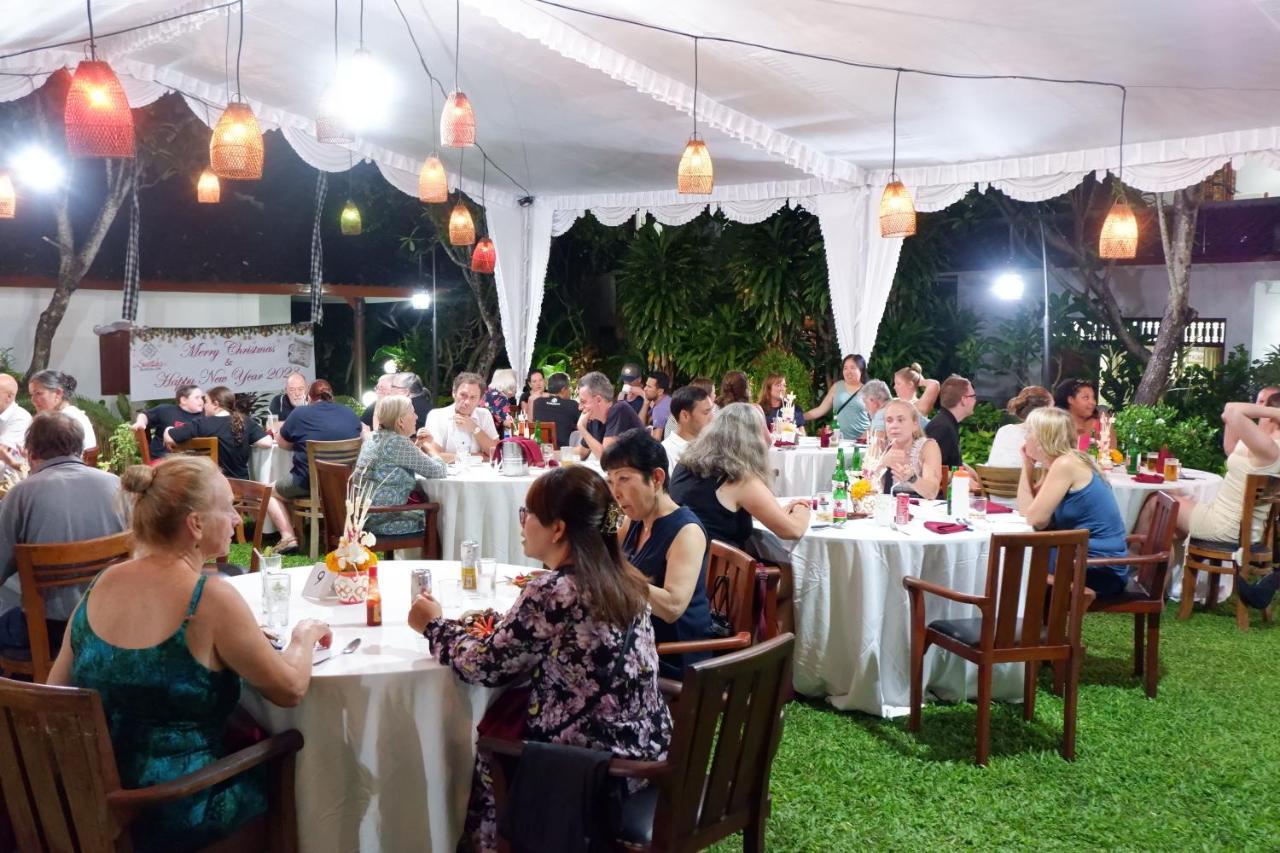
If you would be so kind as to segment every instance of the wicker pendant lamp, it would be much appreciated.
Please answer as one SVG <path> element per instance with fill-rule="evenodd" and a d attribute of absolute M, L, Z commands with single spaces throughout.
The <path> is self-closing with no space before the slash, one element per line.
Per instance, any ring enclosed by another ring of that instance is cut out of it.
<path fill-rule="evenodd" d="M 477 241 L 474 247 L 470 263 L 471 270 L 478 273 L 490 274 L 494 272 L 496 264 L 496 248 L 491 238 L 486 234 Z M 483 161 L 482 176 L 481 209 L 485 209 L 485 194 L 487 174 L 487 158 Z"/>
<path fill-rule="evenodd" d="M 359 236 L 362 232 L 362 218 L 359 209 L 352 200 L 348 199 L 340 215 L 340 229 L 342 234 L 346 236 Z"/>
<path fill-rule="evenodd" d="M 468 98 L 460 89 L 458 83 L 458 66 L 460 47 L 460 0 L 455 0 L 455 70 L 454 87 L 447 99 L 441 114 L 440 125 L 440 144 L 445 147 L 461 148 L 470 147 L 475 144 L 475 118 L 474 111 Z"/>
<path fill-rule="evenodd" d="M 316 136 L 318 141 L 333 144 L 350 144 L 354 140 L 340 111 L 339 72 L 338 49 L 339 17 L 338 0 L 334 1 L 334 77 L 330 82 L 321 99 L 316 120 Z"/>
<path fill-rule="evenodd" d="M 459 190 L 458 199 L 450 215 L 448 226 L 449 244 L 456 246 L 471 245 L 476 241 L 475 226 L 470 212 L 462 198 L 461 191 Z"/>
<path fill-rule="evenodd" d="M 1125 110 L 1128 90 L 1122 89 L 1122 107 L 1121 111 L 1119 159 L 1116 179 L 1118 195 L 1101 228 L 1099 240 L 1099 257 L 1108 260 L 1127 260 L 1136 257 L 1139 234 L 1137 219 L 1124 194 L 1123 183 L 1123 154 Z"/>
<path fill-rule="evenodd" d="M 418 195 L 421 202 L 428 203 L 442 203 L 448 201 L 448 189 L 447 174 L 440 159 L 434 154 L 427 158 L 420 170 L 418 181 Z"/>
<path fill-rule="evenodd" d="M 896 176 L 896 122 L 899 88 L 901 73 L 899 69 L 895 81 L 893 120 L 893 142 L 890 179 L 882 195 L 880 206 L 880 229 L 882 238 L 903 238 L 915 235 L 917 227 L 915 210 L 912 198 L 906 187 Z"/>
<path fill-rule="evenodd" d="M 240 36 L 236 59 L 236 95 L 234 100 L 226 106 L 214 129 L 210 143 L 210 168 L 219 178 L 235 180 L 256 180 L 261 178 L 264 160 L 264 147 L 261 129 L 250 106 L 242 100 L 240 84 L 240 66 L 243 41 L 243 4 L 239 4 Z"/>
<path fill-rule="evenodd" d="M 209 169 L 205 169 L 199 178 L 197 185 L 197 202 L 203 204 L 215 204 L 220 202 L 220 182 L 217 176 Z"/>
<path fill-rule="evenodd" d="M 697 133 L 698 52 L 698 38 L 694 37 L 693 132 L 680 159 L 677 174 L 677 191 L 681 194 L 709 195 L 714 185 L 714 168 L 708 147 Z"/>
<path fill-rule="evenodd" d="M 130 107 L 122 85 L 108 63 L 97 59 L 91 0 L 86 0 L 89 34 L 90 58 L 79 63 L 73 76 L 64 107 L 64 126 L 69 154 L 74 156 L 131 158 L 135 156 L 134 124 Z"/>
<path fill-rule="evenodd" d="M 11 177 L 7 172 L 0 172 L 0 219 L 13 219 L 16 215 L 16 196 Z"/>

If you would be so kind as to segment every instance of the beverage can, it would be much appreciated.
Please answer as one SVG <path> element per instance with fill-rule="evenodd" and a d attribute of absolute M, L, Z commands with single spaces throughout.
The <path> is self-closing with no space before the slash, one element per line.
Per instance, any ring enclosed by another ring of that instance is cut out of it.
<path fill-rule="evenodd" d="M 469 591 L 475 591 L 478 587 L 477 569 L 479 557 L 479 543 L 474 540 L 466 540 L 461 543 L 461 584 L 463 589 Z"/>
<path fill-rule="evenodd" d="M 895 524 L 904 525 L 910 521 L 910 497 L 908 493 L 904 492 L 900 492 L 896 496 L 895 515 L 894 520 Z"/>
<path fill-rule="evenodd" d="M 432 574 L 430 569 L 425 567 L 413 569 L 410 573 L 411 590 L 410 601 L 414 601 L 421 594 L 426 594 L 430 595 L 432 592 Z"/>

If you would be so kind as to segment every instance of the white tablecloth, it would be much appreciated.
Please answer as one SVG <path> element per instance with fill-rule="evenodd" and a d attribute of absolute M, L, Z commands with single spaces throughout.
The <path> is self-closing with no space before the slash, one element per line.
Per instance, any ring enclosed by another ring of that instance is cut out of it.
<path fill-rule="evenodd" d="M 490 689 L 464 684 L 431 657 L 426 639 L 408 628 L 409 568 L 424 565 L 432 568 L 434 591 L 450 617 L 467 610 L 491 605 L 502 611 L 516 599 L 516 588 L 500 582 L 496 600 L 466 601 L 458 587 L 458 563 L 389 561 L 379 566 L 385 625 L 379 628 L 365 627 L 365 605 L 319 604 L 300 597 L 310 568 L 292 568 L 291 624 L 308 617 L 326 619 L 334 629 L 333 649 L 339 650 L 357 636 L 363 643 L 352 655 L 334 657 L 316 666 L 308 693 L 296 709 L 277 708 L 246 685 L 241 703 L 271 732 L 297 728 L 306 740 L 297 762 L 296 791 L 300 848 L 308 853 L 408 850 L 452 851 L 462 833 L 474 757 L 475 728 L 487 705 Z M 261 602 L 261 577 L 256 574 L 230 579 L 256 613 Z M 501 567 L 500 572 L 515 573 L 515 567 Z"/>
<path fill-rule="evenodd" d="M 480 555 L 494 558 L 500 562 L 537 567 L 540 563 L 525 556 L 521 542 L 518 511 L 532 482 L 549 469 L 531 469 L 529 474 L 521 476 L 504 476 L 489 464 L 474 465 L 460 473 L 452 473 L 444 479 L 418 479 L 429 501 L 440 503 L 439 530 L 443 558 L 459 559 L 461 542 L 470 539 L 480 542 Z M 597 465 L 586 464 L 593 470 L 600 471 Z"/>
<path fill-rule="evenodd" d="M 251 448 L 250 473 L 252 479 L 260 483 L 271 485 L 290 471 L 292 455 L 292 451 L 273 446 L 269 448 L 255 447 Z"/>
<path fill-rule="evenodd" d="M 812 530 L 799 540 L 781 540 L 758 528 L 753 544 L 762 559 L 792 563 L 796 635 L 793 678 L 796 690 L 806 695 L 825 695 L 833 707 L 895 717 L 909 712 L 910 682 L 909 602 L 901 579 L 909 574 L 968 594 L 984 593 L 990 534 L 1028 529 L 1018 514 L 994 516 L 987 529 L 941 535 L 923 529 L 923 520 L 942 518 L 929 501 L 925 507 L 913 507 L 914 520 L 901 532 L 866 519 L 849 522 L 845 527 Z M 951 701 L 977 696 L 976 667 L 934 648 L 926 654 L 924 678 L 926 693 Z M 993 696 L 1003 700 L 1021 700 L 1022 664 L 997 666 L 993 681 Z M 977 609 L 926 595 L 926 620 L 978 617 Z"/>
<path fill-rule="evenodd" d="M 776 448 L 769 449 L 769 462 L 776 473 L 773 487 L 774 494 L 780 496 L 795 495 L 812 496 L 821 491 L 830 491 L 832 475 L 836 467 L 837 449 L 814 447 L 799 447 L 794 449 L 781 450 Z M 851 461 L 852 444 L 846 447 L 846 465 Z"/>

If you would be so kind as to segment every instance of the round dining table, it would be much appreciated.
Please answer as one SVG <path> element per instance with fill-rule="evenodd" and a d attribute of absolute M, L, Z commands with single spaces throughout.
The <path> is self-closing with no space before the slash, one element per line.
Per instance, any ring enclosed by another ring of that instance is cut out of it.
<path fill-rule="evenodd" d="M 379 566 L 379 584 L 383 600 L 383 626 L 366 627 L 366 607 L 302 596 L 309 575 L 324 568 L 290 568 L 289 631 L 301 618 L 325 619 L 333 627 L 332 657 L 315 665 L 309 690 L 297 708 L 278 708 L 246 683 L 240 704 L 270 732 L 299 729 L 306 743 L 297 758 L 295 792 L 300 849 L 306 853 L 397 850 L 453 850 L 463 830 L 475 751 L 476 728 L 493 691 L 464 683 L 432 657 L 427 640 L 407 626 L 411 567 L 429 567 L 433 575 L 433 595 L 441 601 L 446 616 L 457 617 L 467 610 L 491 607 L 504 612 L 516 600 L 518 589 L 507 580 L 523 567 L 499 566 L 497 590 L 489 593 L 463 593 L 458 562 L 444 561 L 383 561 Z M 256 614 L 261 612 L 262 575 L 257 573 L 229 579 Z M 361 644 L 346 656 L 339 652 L 356 638 Z"/>
<path fill-rule="evenodd" d="M 781 540 L 758 525 L 750 546 L 762 560 L 791 564 L 796 642 L 793 655 L 793 684 L 800 694 L 825 697 L 832 706 L 890 718 L 910 711 L 910 610 L 902 579 L 910 575 L 968 594 L 984 594 L 991 534 L 1002 532 L 1025 532 L 1030 528 L 1017 513 L 996 514 L 971 522 L 973 529 L 944 535 L 924 528 L 925 521 L 945 521 L 942 501 L 924 501 L 912 507 L 913 519 L 903 527 L 881 525 L 866 517 L 838 526 L 813 525 L 799 540 Z M 977 667 L 935 648 L 926 653 L 923 672 L 926 695 L 957 702 L 977 695 Z M 1022 664 L 997 665 L 993 678 L 993 697 L 1003 700 L 1022 700 Z M 976 609 L 934 596 L 926 596 L 927 620 L 976 617 Z"/>
<path fill-rule="evenodd" d="M 812 496 L 823 491 L 831 491 L 832 476 L 836 468 L 839 450 L 843 449 L 847 467 L 852 465 L 855 446 L 853 442 L 843 441 L 838 448 L 822 448 L 817 437 L 800 437 L 798 446 L 785 448 L 769 447 L 769 463 L 775 473 L 772 491 L 776 496 Z M 865 451 L 865 445 L 857 445 L 858 449 Z"/>

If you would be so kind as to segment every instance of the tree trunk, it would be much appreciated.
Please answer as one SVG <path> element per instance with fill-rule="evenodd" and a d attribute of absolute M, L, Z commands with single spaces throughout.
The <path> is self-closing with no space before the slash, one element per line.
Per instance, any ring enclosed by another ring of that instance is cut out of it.
<path fill-rule="evenodd" d="M 1187 325 L 1197 314 L 1188 304 L 1192 253 L 1199 207 L 1203 199 L 1203 188 L 1198 185 L 1173 192 L 1171 212 L 1167 211 L 1162 195 L 1156 198 L 1158 220 L 1170 289 L 1158 336 L 1134 398 L 1134 404 L 1155 405 L 1166 389 Z"/>

